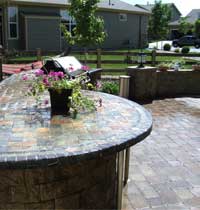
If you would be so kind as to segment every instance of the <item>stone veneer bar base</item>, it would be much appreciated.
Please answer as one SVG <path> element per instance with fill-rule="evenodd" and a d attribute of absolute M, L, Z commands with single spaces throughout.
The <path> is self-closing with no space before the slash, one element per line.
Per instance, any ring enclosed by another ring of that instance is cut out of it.
<path fill-rule="evenodd" d="M 80 162 L 79 164 L 69 165 L 63 165 L 59 164 L 54 166 L 37 169 L 9 170 L 10 169 L 0 170 L 0 209 L 18 209 L 22 210 L 39 209 L 103 209 L 116 209 L 116 155 L 110 155 L 106 157 Z"/>

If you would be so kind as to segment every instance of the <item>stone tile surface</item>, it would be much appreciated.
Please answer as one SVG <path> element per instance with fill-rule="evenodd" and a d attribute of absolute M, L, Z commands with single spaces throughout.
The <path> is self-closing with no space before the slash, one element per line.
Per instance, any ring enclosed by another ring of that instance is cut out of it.
<path fill-rule="evenodd" d="M 62 164 L 67 162 L 71 164 L 72 162 L 76 163 L 82 160 L 88 159 L 115 153 L 136 144 L 149 135 L 152 125 L 152 119 L 150 113 L 140 105 L 126 99 L 112 95 L 93 91 L 83 91 L 83 94 L 97 101 L 100 99 L 102 100 L 102 106 L 96 106 L 97 110 L 92 112 L 81 110 L 78 114 L 76 119 L 72 119 L 72 116 L 55 115 L 51 116 L 51 109 L 50 104 L 44 104 L 45 99 L 49 100 L 49 96 L 48 91 L 41 96 L 41 100 L 37 104 L 34 98 L 29 96 L 25 96 L 26 91 L 30 84 L 30 81 L 22 82 L 22 74 L 14 75 L 3 81 L 0 85 L 0 168 L 24 168 L 43 167 L 58 162 Z M 31 72 L 25 75 L 31 77 Z M 195 164 L 192 169 L 195 170 Z"/>
<path fill-rule="evenodd" d="M 148 137 L 142 142 L 131 148 L 129 183 L 124 189 L 124 195 L 125 199 L 123 209 L 140 210 L 147 210 L 151 209 L 162 210 L 200 210 L 200 98 L 176 98 L 174 99 L 157 100 L 150 104 L 143 105 L 153 114 L 153 130 L 150 136 Z"/>

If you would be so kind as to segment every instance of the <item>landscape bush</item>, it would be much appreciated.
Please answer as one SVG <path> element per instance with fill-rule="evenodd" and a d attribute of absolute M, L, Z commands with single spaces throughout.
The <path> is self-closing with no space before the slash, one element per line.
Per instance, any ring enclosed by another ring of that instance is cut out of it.
<path fill-rule="evenodd" d="M 171 47 L 171 45 L 166 43 L 163 48 L 165 52 L 166 51 L 170 51 Z"/>
<path fill-rule="evenodd" d="M 101 91 L 107 93 L 117 95 L 119 94 L 119 86 L 118 82 L 110 81 L 106 81 L 102 83 Z"/>
<path fill-rule="evenodd" d="M 180 51 L 179 47 L 178 49 L 177 47 L 174 51 L 175 53 L 179 53 Z"/>
<path fill-rule="evenodd" d="M 190 48 L 188 47 L 183 47 L 181 51 L 183 54 L 188 54 L 190 50 Z"/>

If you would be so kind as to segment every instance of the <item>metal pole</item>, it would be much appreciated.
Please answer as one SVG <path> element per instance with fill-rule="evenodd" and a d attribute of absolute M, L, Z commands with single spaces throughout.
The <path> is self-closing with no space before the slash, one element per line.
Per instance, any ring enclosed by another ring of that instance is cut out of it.
<path fill-rule="evenodd" d="M 120 96 L 125 98 L 129 98 L 129 90 L 130 80 L 130 76 L 120 76 Z M 125 158 L 124 175 L 124 185 L 126 185 L 128 181 L 129 174 L 129 170 L 130 154 L 130 148 L 129 148 L 125 150 Z"/>
<path fill-rule="evenodd" d="M 2 68 L 3 63 L 3 59 L 1 53 L 0 55 L 0 83 L 3 79 L 3 66 Z"/>
<path fill-rule="evenodd" d="M 117 187 L 117 210 L 121 210 L 122 206 L 122 201 L 123 185 L 123 176 L 124 160 L 124 151 L 122 151 L 118 153 L 117 160 L 117 181 L 118 179 L 117 184 L 118 182 Z"/>
<path fill-rule="evenodd" d="M 130 156 L 130 148 L 128 148 L 127 150 L 126 148 L 125 155 L 125 160 L 124 175 L 124 187 L 127 183 L 129 178 L 129 170 Z"/>

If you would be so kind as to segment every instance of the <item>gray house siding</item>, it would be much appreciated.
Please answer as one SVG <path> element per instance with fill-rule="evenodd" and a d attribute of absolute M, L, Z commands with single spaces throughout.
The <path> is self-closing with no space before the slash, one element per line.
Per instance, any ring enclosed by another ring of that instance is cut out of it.
<path fill-rule="evenodd" d="M 130 46 L 134 48 L 138 48 L 140 39 L 139 40 L 140 33 L 139 28 L 140 30 L 140 19 L 139 21 L 140 16 L 139 15 L 131 14 L 126 14 L 127 16 L 127 21 L 120 21 L 119 18 L 119 13 L 114 13 L 102 12 L 98 14 L 103 17 L 105 24 L 105 29 L 108 35 L 103 46 L 103 47 L 108 48 L 123 48 L 128 46 L 127 43 L 130 43 Z M 141 36 L 146 37 L 146 32 L 145 27 L 147 27 L 147 19 L 145 16 L 141 16 Z M 143 45 L 146 40 L 142 39 Z"/>
<path fill-rule="evenodd" d="M 24 7 L 18 7 L 19 23 L 18 27 L 19 29 L 19 38 L 14 40 L 8 39 L 8 49 L 11 50 L 15 49 L 20 50 L 27 50 L 31 51 L 40 48 L 46 51 L 60 51 L 61 47 L 60 32 L 60 8 L 33 7 L 28 7 L 22 6 Z"/>

